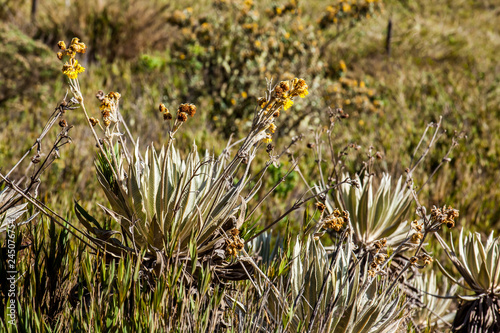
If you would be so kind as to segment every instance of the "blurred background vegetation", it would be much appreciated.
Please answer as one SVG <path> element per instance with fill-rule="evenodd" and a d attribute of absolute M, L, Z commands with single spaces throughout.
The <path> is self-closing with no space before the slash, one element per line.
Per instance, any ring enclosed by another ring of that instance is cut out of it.
<path fill-rule="evenodd" d="M 318 173 L 315 152 L 307 147 L 315 141 L 314 132 L 329 122 L 329 108 L 342 108 L 350 116 L 335 129 L 334 144 L 340 150 L 353 143 L 362 147 L 348 156 L 346 167 L 349 172 L 358 171 L 370 152 L 380 152 L 383 158 L 375 162 L 375 170 L 401 175 L 408 166 L 413 152 L 427 124 L 442 117 L 447 138 L 440 141 L 414 180 L 421 183 L 443 158 L 455 133 L 464 132 L 466 136 L 421 195 L 426 206 L 449 204 L 460 210 L 458 228 L 482 232 L 500 228 L 500 133 L 500 26 L 500 7 L 495 1 L 357 1 L 260 1 L 218 0 L 212 1 L 80 0 L 50 1 L 0 0 L 0 168 L 5 174 L 35 141 L 45 122 L 68 91 L 55 54 L 57 42 L 78 36 L 89 48 L 81 62 L 86 69 L 80 80 L 90 112 L 97 118 L 99 101 L 93 97 L 98 90 L 119 91 L 122 95 L 121 111 L 131 127 L 131 132 L 145 143 L 163 144 L 167 133 L 157 108 L 160 102 L 173 109 L 180 103 L 195 103 L 199 111 L 177 138 L 177 147 L 189 147 L 195 139 L 201 149 L 222 149 L 227 138 L 239 139 L 249 127 L 258 98 L 263 95 L 266 79 L 281 80 L 300 76 L 308 82 L 310 95 L 281 117 L 274 143 L 279 151 L 295 137 L 302 136 L 292 153 L 301 155 L 300 168 L 314 180 Z M 70 134 L 74 142 L 60 151 L 61 156 L 43 176 L 40 191 L 41 200 L 65 216 L 73 217 L 73 199 L 81 200 L 82 206 L 98 215 L 97 202 L 102 202 L 103 195 L 94 176 L 94 141 L 81 112 L 68 112 L 65 118 L 74 127 Z M 260 213 L 260 226 L 277 217 L 306 187 L 294 172 L 263 206 Z M 284 161 L 280 168 L 270 167 L 269 185 L 273 184 L 285 174 L 291 162 Z M 58 308 L 41 300 L 33 300 L 47 307 Z M 67 235 L 59 234 L 60 243 L 65 245 Z M 46 256 L 60 261 L 57 251 Z M 26 169 L 20 169 L 15 177 L 25 174 Z M 37 246 L 44 240 L 35 239 Z"/>
<path fill-rule="evenodd" d="M 293 135 L 305 134 L 300 150 L 313 140 L 309 130 L 328 120 L 328 107 L 342 107 L 351 117 L 334 135 L 339 149 L 353 142 L 361 146 L 360 154 L 352 159 L 361 161 L 370 146 L 383 154 L 384 160 L 376 167 L 399 175 L 404 170 L 426 124 L 444 116 L 444 125 L 450 136 L 456 131 L 464 131 L 467 137 L 453 154 L 451 162 L 435 176 L 428 204 L 448 202 L 461 209 L 460 224 L 475 229 L 498 227 L 500 192 L 497 182 L 500 176 L 499 141 L 500 70 L 497 59 L 500 42 L 498 22 L 499 9 L 493 2 L 449 1 L 440 3 L 400 1 L 373 2 L 366 7 L 326 1 L 299 2 L 275 1 L 206 1 L 198 2 L 140 1 L 7 1 L 2 3 L 0 34 L 2 65 L 0 76 L 0 135 L 2 168 L 10 167 L 33 142 L 44 121 L 66 93 L 63 76 L 58 73 L 58 62 L 54 54 L 57 42 L 79 36 L 89 47 L 82 64 L 87 68 L 82 84 L 89 102 L 97 90 L 118 91 L 123 95 L 121 111 L 143 142 L 162 142 L 166 136 L 156 106 L 161 102 L 172 107 L 183 102 L 197 103 L 201 115 L 183 132 L 186 144 L 194 139 L 205 142 L 207 147 L 216 147 L 232 133 L 237 137 L 248 126 L 258 97 L 262 96 L 266 78 L 277 80 L 298 76 L 306 78 L 312 95 L 286 116 L 278 129 L 277 148 L 284 146 Z M 61 151 L 62 157 L 42 182 L 43 189 L 57 187 L 71 192 L 60 195 L 91 200 L 88 189 L 96 185 L 89 170 L 93 162 L 92 150 L 79 149 L 89 145 L 91 138 L 78 112 L 67 114 L 67 121 L 76 127 L 72 130 L 73 147 Z M 436 166 L 448 145 L 445 141 L 422 172 L 427 173 Z M 310 169 L 312 157 L 306 157 L 300 162 Z M 390 43 L 387 47 L 388 24 L 391 21 Z M 65 204 L 52 196 L 53 203 Z M 284 199 L 278 196 L 273 206 Z M 97 99 L 93 111 L 97 116 Z"/>

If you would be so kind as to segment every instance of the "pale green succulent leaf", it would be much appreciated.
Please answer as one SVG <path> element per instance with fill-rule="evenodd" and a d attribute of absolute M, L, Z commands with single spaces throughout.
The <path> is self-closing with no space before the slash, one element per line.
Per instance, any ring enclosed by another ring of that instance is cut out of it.
<path fill-rule="evenodd" d="M 26 206 L 27 208 L 28 203 L 24 203 L 9 208 L 1 215 L 0 216 L 0 232 L 4 232 L 8 229 L 10 224 L 12 224 L 19 218 L 27 211 Z"/>

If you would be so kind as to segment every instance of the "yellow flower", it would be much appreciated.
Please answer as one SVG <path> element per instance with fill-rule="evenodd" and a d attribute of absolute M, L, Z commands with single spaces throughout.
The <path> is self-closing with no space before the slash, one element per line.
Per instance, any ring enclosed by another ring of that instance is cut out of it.
<path fill-rule="evenodd" d="M 267 135 L 265 139 L 264 140 L 265 143 L 271 143 L 272 141 L 272 135 L 268 133 L 267 134 Z"/>
<path fill-rule="evenodd" d="M 346 13 L 351 11 L 351 7 L 350 4 L 346 3 L 345 2 L 342 6 L 343 11 L 346 12 Z"/>
<path fill-rule="evenodd" d="M 340 69 L 344 72 L 346 72 L 347 67 L 346 66 L 345 62 L 342 60 L 340 60 L 339 65 L 340 65 Z"/>
<path fill-rule="evenodd" d="M 271 133 L 275 133 L 276 128 L 277 128 L 275 124 L 273 123 L 271 123 L 269 127 L 270 128 L 268 128 Z"/>
<path fill-rule="evenodd" d="M 247 96 L 248 96 L 246 92 L 245 91 L 241 93 L 242 98 L 247 98 Z"/>
<path fill-rule="evenodd" d="M 302 90 L 299 96 L 302 98 L 303 98 L 309 94 L 308 90 L 306 89 L 308 88 L 304 89 L 303 92 Z"/>
<path fill-rule="evenodd" d="M 77 60 L 75 60 L 73 65 L 67 64 L 64 66 L 63 67 L 63 74 L 67 75 L 70 79 L 76 79 L 78 75 L 79 74 L 83 72 L 84 72 L 85 68 L 80 65 Z"/>
<path fill-rule="evenodd" d="M 288 109 L 293 105 L 293 101 L 290 99 L 286 99 L 283 107 L 285 111 L 286 110 Z"/>

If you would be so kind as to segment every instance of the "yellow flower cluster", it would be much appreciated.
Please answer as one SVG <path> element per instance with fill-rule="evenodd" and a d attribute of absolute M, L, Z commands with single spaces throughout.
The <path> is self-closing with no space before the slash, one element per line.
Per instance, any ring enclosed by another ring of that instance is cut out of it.
<path fill-rule="evenodd" d="M 299 96 L 303 98 L 309 94 L 307 85 L 304 79 L 295 78 L 295 79 L 288 81 L 281 81 L 280 84 L 275 87 L 273 94 L 275 97 L 277 102 L 282 104 L 284 110 L 289 109 L 293 104 L 293 98 Z"/>
<path fill-rule="evenodd" d="M 177 36 L 171 49 L 173 63 L 182 70 L 207 72 L 212 74 L 201 77 L 201 85 L 197 80 L 188 82 L 188 90 L 190 95 L 213 96 L 223 85 L 226 93 L 215 98 L 213 112 L 208 118 L 225 124 L 223 131 L 227 134 L 240 130 L 239 120 L 247 117 L 251 111 L 251 101 L 240 101 L 242 91 L 252 91 L 257 88 L 247 78 L 255 76 L 271 78 L 278 76 L 291 81 L 295 76 L 286 76 L 292 71 L 296 71 L 298 65 L 306 77 L 318 77 L 321 83 L 316 94 L 322 98 L 318 101 L 324 106 L 335 108 L 354 104 L 363 109 L 377 110 L 371 98 L 375 91 L 364 88 L 364 83 L 359 83 L 356 89 L 335 81 L 339 93 L 334 93 L 327 91 L 333 83 L 331 79 L 340 74 L 347 76 L 347 67 L 343 61 L 344 70 L 339 71 L 338 66 L 325 65 L 317 59 L 320 50 L 327 49 L 334 31 L 324 31 L 316 24 L 308 20 L 303 20 L 297 0 L 288 0 L 279 5 L 256 6 L 252 0 L 216 0 L 212 2 L 218 15 L 197 14 L 190 10 L 173 10 L 166 21 L 177 28 Z M 295 99 L 283 97 L 280 110 L 271 110 L 271 114 L 279 115 L 279 111 L 288 110 L 294 105 Z M 287 123 L 299 124 L 298 118 L 308 116 L 304 114 L 290 114 Z M 357 11 L 354 0 L 344 1 L 346 10 L 350 7 L 349 15 Z M 235 79 L 228 81 L 226 73 L 237 73 Z M 270 66 L 269 59 L 273 59 L 279 66 Z M 267 12 L 271 17 L 261 18 L 262 12 Z M 346 25 L 355 20 L 345 17 Z M 298 96 L 304 97 L 308 90 L 304 89 L 304 94 Z M 369 1 L 356 0 L 361 4 Z M 268 108 L 274 107 L 272 102 Z"/>
<path fill-rule="evenodd" d="M 191 17 L 192 10 L 191 8 L 187 8 L 183 11 L 179 10 L 174 10 L 171 15 L 167 18 L 167 22 L 171 24 L 172 25 L 180 27 L 186 27 L 193 24 L 194 20 Z"/>
<path fill-rule="evenodd" d="M 333 107 L 339 107 L 343 108 L 348 106 L 356 108 L 358 110 L 367 110 L 373 112 L 378 111 L 381 105 L 379 101 L 375 99 L 375 94 L 374 90 L 367 87 L 365 82 L 349 78 L 345 76 L 347 71 L 345 63 L 341 61 L 338 69 L 342 72 L 344 76 L 340 77 L 338 81 L 328 86 L 326 90 L 328 94 L 325 96 L 325 100 L 331 103 Z"/>
<path fill-rule="evenodd" d="M 446 207 L 446 204 L 442 209 L 435 206 L 433 208 L 431 211 L 431 221 L 435 224 L 446 224 L 448 228 L 451 228 L 455 226 L 455 219 L 459 217 L 459 212 L 457 209 L 453 209 L 450 205 L 450 207 Z"/>
<path fill-rule="evenodd" d="M 274 6 L 270 9 L 267 9 L 266 12 L 267 15 L 272 18 L 279 16 L 286 15 L 284 14 L 291 12 L 289 13 L 295 12 L 300 13 L 300 8 L 297 7 L 297 1 L 295 0 L 291 0 L 290 2 L 285 5 L 281 6 Z"/>
<path fill-rule="evenodd" d="M 80 65 L 76 59 L 76 53 L 85 53 L 87 48 L 85 44 L 80 42 L 78 38 L 73 38 L 69 47 L 66 47 L 65 41 L 61 41 L 57 44 L 60 50 L 57 54 L 58 59 L 62 60 L 64 56 L 69 56 L 68 62 L 67 60 L 63 66 L 62 72 L 66 75 L 71 79 L 76 79 L 78 75 L 86 69 Z"/>
<path fill-rule="evenodd" d="M 340 212 L 340 210 L 339 209 L 335 209 L 333 213 L 324 218 L 322 222 L 324 227 L 328 229 L 332 229 L 336 231 L 340 231 L 344 224 L 349 222 L 349 213 L 345 211 Z"/>
<path fill-rule="evenodd" d="M 111 123 L 116 123 L 118 120 L 118 106 L 119 100 L 121 96 L 118 92 L 111 92 L 106 95 L 101 91 L 97 94 L 97 98 L 101 101 L 100 110 L 102 115 L 103 123 L 105 127 L 109 127 Z"/>
<path fill-rule="evenodd" d="M 321 29 L 325 29 L 334 24 L 342 24 L 346 20 L 359 20 L 363 18 L 368 18 L 372 15 L 381 11 L 382 9 L 382 0 L 338 0 L 326 8 L 325 13 L 321 18 L 318 23 Z"/>
<path fill-rule="evenodd" d="M 259 98 L 257 102 L 260 107 L 263 111 L 264 115 L 272 114 L 273 118 L 278 118 L 280 115 L 280 109 L 282 108 L 285 110 L 289 109 L 293 104 L 293 98 L 298 96 L 302 98 L 308 95 L 308 87 L 304 79 L 295 78 L 292 80 L 281 81 L 274 89 L 269 100 L 263 97 Z M 272 142 L 272 134 L 275 133 L 277 126 L 272 122 L 267 125 L 266 130 L 269 130 L 264 141 L 268 143 Z"/>
<path fill-rule="evenodd" d="M 243 240 L 239 237 L 239 230 L 235 228 L 233 228 L 230 232 L 231 236 L 232 237 L 227 240 L 226 241 L 226 254 L 229 256 L 235 256 L 244 248 L 244 244 Z"/>

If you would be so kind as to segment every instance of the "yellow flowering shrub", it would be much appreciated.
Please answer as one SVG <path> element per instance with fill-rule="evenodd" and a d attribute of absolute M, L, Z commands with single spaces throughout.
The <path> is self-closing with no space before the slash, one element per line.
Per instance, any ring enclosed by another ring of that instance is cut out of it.
<path fill-rule="evenodd" d="M 213 12 L 205 12 L 200 16 L 191 8 L 173 11 L 165 21 L 177 29 L 177 37 L 169 51 L 169 70 L 179 77 L 174 87 L 166 87 L 164 93 L 169 99 L 206 98 L 208 104 L 213 105 L 213 114 L 209 115 L 209 119 L 218 123 L 226 135 L 237 132 L 246 121 L 240 121 L 253 113 L 258 90 L 262 83 L 252 78 L 265 76 L 276 84 L 280 80 L 290 80 L 294 78 L 290 73 L 296 73 L 307 79 L 312 78 L 309 91 L 317 97 L 304 103 L 286 118 L 281 130 L 287 132 L 308 121 L 307 113 L 314 102 L 316 110 L 321 109 L 344 107 L 348 112 L 352 110 L 361 111 L 378 109 L 373 105 L 376 93 L 364 83 L 355 86 L 345 80 L 361 80 L 347 76 L 347 65 L 332 52 L 328 51 L 332 37 L 339 33 L 339 28 L 304 18 L 300 6 L 293 0 L 281 5 L 274 5 L 262 11 L 250 0 L 214 1 Z M 369 14 L 374 14 L 381 8 L 378 2 L 362 10 L 351 4 L 351 14 L 342 16 L 346 29 Z M 283 109 L 287 113 L 293 104 L 293 100 L 284 100 Z M 328 65 L 340 62 L 340 66 Z M 307 94 L 306 90 L 301 97 Z"/>

